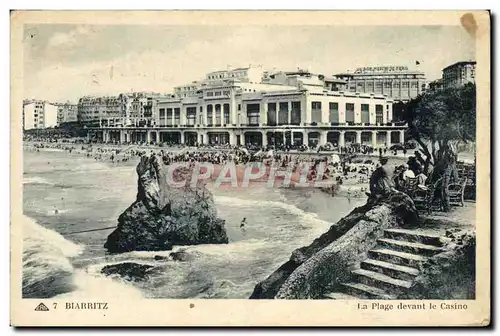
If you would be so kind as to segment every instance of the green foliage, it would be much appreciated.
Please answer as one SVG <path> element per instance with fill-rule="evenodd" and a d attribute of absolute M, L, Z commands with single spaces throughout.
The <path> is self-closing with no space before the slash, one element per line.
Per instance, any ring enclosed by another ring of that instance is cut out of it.
<path fill-rule="evenodd" d="M 458 155 L 458 144 L 475 140 L 476 122 L 476 84 L 467 84 L 461 87 L 447 89 L 425 94 L 414 99 L 407 103 L 404 110 L 404 117 L 408 124 L 411 138 L 415 139 L 419 145 L 423 155 L 422 160 L 424 173 L 427 175 L 432 171 L 429 181 L 434 181 L 442 177 L 441 194 L 443 211 L 450 211 L 449 197 L 447 187 L 452 178 L 458 179 L 455 163 Z"/>
<path fill-rule="evenodd" d="M 405 118 L 409 125 L 411 134 L 415 137 L 433 142 L 447 142 L 453 140 L 466 142 L 475 140 L 476 118 L 476 85 L 471 83 L 458 88 L 452 88 L 422 95 L 412 100 L 406 105 L 405 114 Z"/>

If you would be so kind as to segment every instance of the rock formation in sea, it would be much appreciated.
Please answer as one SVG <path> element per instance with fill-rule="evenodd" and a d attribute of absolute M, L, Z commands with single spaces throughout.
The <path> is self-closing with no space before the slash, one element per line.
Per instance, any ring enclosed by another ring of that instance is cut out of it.
<path fill-rule="evenodd" d="M 115 253 L 131 251 L 152 251 L 169 250 L 175 245 L 184 245 L 228 243 L 224 220 L 218 218 L 213 196 L 207 189 L 202 181 L 191 187 L 191 178 L 192 170 L 185 168 L 178 168 L 174 170 L 173 177 L 167 179 L 169 172 L 169 166 L 163 163 L 157 156 L 152 154 L 151 156 L 143 155 L 136 169 L 138 176 L 138 190 L 136 201 L 119 216 L 117 228 L 109 235 L 104 246 L 109 252 Z M 177 186 L 171 181 L 178 182 L 183 180 L 187 181 L 184 186 Z"/>
<path fill-rule="evenodd" d="M 148 274 L 155 266 L 141 264 L 130 262 L 125 262 L 117 264 L 109 265 L 102 268 L 101 273 L 107 276 L 116 274 L 127 280 L 133 281 L 137 281 L 144 280 L 148 278 Z"/>
<path fill-rule="evenodd" d="M 250 298 L 255 299 L 316 299 L 350 277 L 349 276 L 350 271 L 361 258 L 376 244 L 376 240 L 381 237 L 385 229 L 398 226 L 404 226 L 417 220 L 417 212 L 414 204 L 405 193 L 394 193 L 387 199 L 374 203 L 368 203 L 363 206 L 355 208 L 351 213 L 332 226 L 328 231 L 312 242 L 309 246 L 301 247 L 293 252 L 290 259 L 275 271 L 265 280 L 257 284 Z"/>

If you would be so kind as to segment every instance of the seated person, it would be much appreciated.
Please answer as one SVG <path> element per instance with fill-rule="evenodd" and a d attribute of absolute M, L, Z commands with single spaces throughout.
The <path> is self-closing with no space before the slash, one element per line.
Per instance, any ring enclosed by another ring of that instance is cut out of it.
<path fill-rule="evenodd" d="M 391 181 L 390 181 L 387 167 L 388 157 L 381 157 L 380 162 L 381 166 L 375 170 L 370 178 L 370 183 L 369 181 L 370 189 L 370 193 L 365 193 L 372 199 L 376 199 L 384 197 L 388 195 L 393 190 Z"/>
<path fill-rule="evenodd" d="M 422 190 L 426 190 L 429 188 L 425 185 L 427 178 L 428 177 L 424 174 L 423 174 L 422 170 L 418 170 L 417 173 L 417 177 L 416 175 L 417 181 L 417 187 Z"/>
<path fill-rule="evenodd" d="M 403 164 L 402 167 L 402 176 L 404 181 L 408 180 L 408 178 L 415 178 L 415 173 L 411 170 L 409 168 L 407 164 Z"/>

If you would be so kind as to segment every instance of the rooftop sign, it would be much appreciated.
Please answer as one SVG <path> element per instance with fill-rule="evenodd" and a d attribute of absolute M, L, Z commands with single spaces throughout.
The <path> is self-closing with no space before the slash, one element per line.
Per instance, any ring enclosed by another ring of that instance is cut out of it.
<path fill-rule="evenodd" d="M 393 72 L 408 71 L 408 67 L 406 66 L 380 66 L 378 67 L 364 67 L 356 69 L 354 73 L 382 73 Z"/>

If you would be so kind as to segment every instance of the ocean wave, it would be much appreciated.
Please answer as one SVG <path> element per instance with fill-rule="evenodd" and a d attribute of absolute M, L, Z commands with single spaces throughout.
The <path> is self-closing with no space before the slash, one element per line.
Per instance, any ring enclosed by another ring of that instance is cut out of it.
<path fill-rule="evenodd" d="M 317 214 L 308 212 L 305 211 L 292 204 L 284 203 L 286 202 L 263 200 L 252 200 L 226 196 L 215 196 L 215 203 L 221 205 L 237 206 L 246 207 L 251 207 L 254 209 L 258 209 L 265 206 L 272 207 L 277 207 L 285 210 L 292 214 L 296 215 L 300 217 L 306 221 L 312 224 L 320 225 L 324 226 L 328 226 L 331 224 L 329 222 L 319 219 Z"/>
<path fill-rule="evenodd" d="M 106 298 L 113 299 L 124 297 L 128 299 L 139 299 L 143 297 L 142 292 L 138 289 L 127 283 L 119 279 L 106 277 L 107 276 L 101 274 L 92 272 L 88 273 L 84 270 L 77 270 L 74 275 L 74 284 L 76 288 L 71 292 L 58 295 L 54 298 L 59 299 L 80 299 L 91 300 L 93 299 L 102 300 Z"/>
<path fill-rule="evenodd" d="M 118 297 L 124 295 L 128 297 L 139 298 L 143 296 L 139 290 L 116 279 L 108 278 L 98 272 L 98 264 L 87 270 L 75 270 L 69 259 L 78 255 L 83 252 L 84 246 L 76 244 L 66 239 L 58 233 L 43 227 L 27 216 L 24 216 L 23 227 L 23 286 L 22 290 L 24 298 L 86 298 Z"/>
<path fill-rule="evenodd" d="M 23 266 L 22 287 L 23 297 L 28 298 L 48 298 L 63 293 L 70 292 L 76 288 L 73 279 L 74 269 L 68 258 L 73 257 L 79 254 L 83 251 L 83 247 L 65 239 L 65 238 L 56 232 L 45 228 L 36 223 L 33 219 L 23 215 Z"/>
<path fill-rule="evenodd" d="M 52 184 L 52 183 L 45 179 L 41 177 L 35 176 L 31 177 L 23 177 L 23 184 Z"/>

